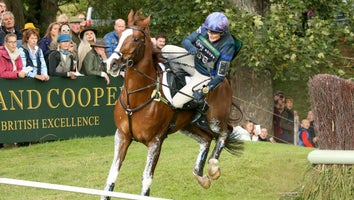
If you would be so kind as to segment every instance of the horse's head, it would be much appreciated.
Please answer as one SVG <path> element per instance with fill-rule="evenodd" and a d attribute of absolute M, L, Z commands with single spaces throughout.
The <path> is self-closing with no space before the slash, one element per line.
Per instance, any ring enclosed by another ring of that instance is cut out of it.
<path fill-rule="evenodd" d="M 130 11 L 130 13 L 128 16 L 128 24 L 125 31 L 122 34 L 119 40 L 119 42 L 114 52 L 107 61 L 107 71 L 113 76 L 117 76 L 121 70 L 131 67 L 139 62 L 144 56 L 146 47 L 150 48 L 151 44 L 149 32 L 148 27 L 150 20 L 150 16 L 145 18 L 139 16 L 140 10 L 134 15 L 134 11 Z"/>

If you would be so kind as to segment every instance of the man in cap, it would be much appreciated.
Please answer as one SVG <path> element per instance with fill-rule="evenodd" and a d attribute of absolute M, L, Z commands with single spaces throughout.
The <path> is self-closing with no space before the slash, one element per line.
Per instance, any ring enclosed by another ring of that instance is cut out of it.
<path fill-rule="evenodd" d="M 105 51 L 108 47 L 105 42 L 106 41 L 102 38 L 97 38 L 95 43 L 91 45 L 92 49 L 87 53 L 82 63 L 82 66 L 80 72 L 81 73 L 85 75 L 95 75 L 97 76 L 104 77 L 106 81 L 107 85 L 111 82 L 110 81 L 109 77 L 105 71 L 106 66 L 105 62 L 107 58 Z"/>
<path fill-rule="evenodd" d="M 78 17 L 71 17 L 69 20 L 69 24 L 70 28 L 72 31 L 72 39 L 76 44 L 78 47 L 81 41 L 79 37 L 80 31 L 80 24 L 82 20 Z"/>
<path fill-rule="evenodd" d="M 274 105 L 276 105 L 277 104 L 279 100 L 284 100 L 284 93 L 281 91 L 276 91 L 274 94 L 273 98 L 274 100 Z"/>

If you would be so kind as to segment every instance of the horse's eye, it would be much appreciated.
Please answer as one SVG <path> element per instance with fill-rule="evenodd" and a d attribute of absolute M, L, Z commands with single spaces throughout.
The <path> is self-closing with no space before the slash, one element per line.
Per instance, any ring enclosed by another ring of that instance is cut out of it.
<path fill-rule="evenodd" d="M 138 37 L 134 37 L 133 41 L 136 42 L 140 39 Z"/>

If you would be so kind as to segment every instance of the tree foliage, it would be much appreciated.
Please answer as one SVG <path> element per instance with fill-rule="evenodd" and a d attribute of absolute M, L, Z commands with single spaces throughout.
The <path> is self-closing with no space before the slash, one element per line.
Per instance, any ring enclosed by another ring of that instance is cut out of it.
<path fill-rule="evenodd" d="M 338 48 L 344 40 L 349 45 L 353 45 L 353 6 L 353 0 L 348 0 L 346 3 L 340 0 L 312 0 L 308 1 L 296 0 L 271 0 L 271 8 L 267 15 L 263 16 L 238 9 L 235 5 L 222 0 L 209 1 L 194 0 L 190 1 L 184 0 L 179 1 L 165 0 L 149 0 L 143 1 L 131 0 L 124 2 L 118 2 L 111 0 L 103 2 L 93 0 L 88 2 L 104 16 L 116 18 L 120 17 L 125 19 L 130 10 L 142 8 L 144 13 L 152 16 L 150 28 L 152 35 L 163 31 L 168 37 L 168 43 L 180 45 L 183 38 L 202 24 L 206 16 L 213 11 L 224 11 L 230 19 L 230 31 L 238 38 L 243 41 L 244 46 L 238 60 L 243 66 L 251 68 L 258 72 L 262 73 L 266 70 L 271 72 L 273 79 L 277 80 L 304 80 L 317 73 L 324 72 L 338 75 L 347 78 L 351 75 L 333 65 L 345 65 L 344 60 Z M 309 8 L 313 8 L 315 13 L 314 18 L 308 21 L 309 28 L 304 29 L 304 12 Z M 346 24 L 334 21 L 339 13 L 346 16 Z M 108 6 L 115 9 L 101 9 L 101 6 Z"/>
<path fill-rule="evenodd" d="M 186 0 L 175 1 L 171 0 L 147 0 L 143 1 L 133 0 L 129 0 L 122 2 L 118 2 L 113 0 L 103 1 L 89 0 L 89 5 L 93 7 L 96 13 L 102 18 L 114 19 L 121 18 L 126 19 L 131 9 L 136 10 L 142 8 L 143 13 L 146 15 L 151 15 L 152 19 L 150 25 L 151 36 L 153 36 L 158 33 L 165 33 L 168 37 L 168 43 L 181 45 L 182 38 L 202 24 L 205 18 L 210 12 L 223 10 L 224 5 L 225 7 L 224 1 L 219 0 L 215 1 L 207 0 L 209 1 L 194 0 L 190 1 Z"/>
<path fill-rule="evenodd" d="M 51 0 L 45 2 L 55 2 L 63 8 L 64 4 L 70 3 L 71 7 L 65 7 L 65 12 L 71 16 L 79 12 L 85 12 L 88 6 L 92 6 L 94 10 L 94 18 L 109 19 L 126 18 L 131 9 L 137 10 L 143 7 L 143 12 L 152 17 L 150 28 L 152 36 L 161 32 L 167 35 L 169 44 L 181 45 L 183 38 L 201 25 L 208 14 L 214 11 L 222 11 L 228 15 L 230 22 L 230 31 L 238 38 L 243 41 L 244 46 L 238 60 L 242 67 L 249 67 L 262 74 L 266 70 L 271 72 L 273 79 L 284 80 L 303 80 L 317 73 L 323 72 L 335 74 L 345 78 L 354 76 L 336 66 L 346 64 L 347 59 L 343 58 L 340 53 L 339 48 L 343 43 L 353 49 L 353 23 L 354 19 L 353 8 L 353 0 L 344 1 L 340 0 L 272 0 L 270 10 L 263 16 L 239 9 L 232 1 L 214 0 L 182 0 L 178 1 L 168 0 L 129 0 L 125 1 L 107 0 Z M 34 1 L 22 0 L 24 4 L 26 21 L 33 21 L 39 24 L 47 24 L 46 19 L 51 19 L 58 13 L 47 13 L 48 9 L 41 7 L 40 12 L 34 12 L 31 8 L 38 9 L 33 2 L 43 2 L 39 0 Z M 303 13 L 309 8 L 314 8 L 315 17 L 308 21 L 308 29 L 303 29 Z M 336 22 L 336 18 L 341 15 L 345 17 L 344 22 Z M 113 29 L 111 27 L 98 29 L 104 31 Z"/>
<path fill-rule="evenodd" d="M 257 71 L 261 72 L 265 69 L 269 70 L 272 74 L 273 79 L 290 80 L 305 80 L 311 75 L 322 72 L 337 74 L 348 78 L 351 74 L 345 74 L 344 70 L 340 70 L 332 64 L 341 65 L 343 60 L 338 49 L 341 41 L 345 41 L 351 45 L 353 41 L 353 29 L 350 28 L 353 22 L 353 15 L 348 13 L 353 11 L 350 2 L 346 3 L 335 1 L 326 1 L 326 8 L 316 0 L 305 3 L 301 0 L 285 1 L 274 1 L 268 15 L 264 17 L 247 13 L 233 9 L 228 9 L 227 13 L 232 22 L 232 26 L 231 30 L 238 30 L 235 34 L 244 41 L 244 46 L 242 54 L 239 58 L 242 63 L 247 63 L 247 65 Z M 302 28 L 303 20 L 303 12 L 311 6 L 315 8 L 315 17 L 308 21 L 308 29 Z M 342 23 L 335 22 L 334 16 L 341 11 L 347 18 L 347 27 Z"/>

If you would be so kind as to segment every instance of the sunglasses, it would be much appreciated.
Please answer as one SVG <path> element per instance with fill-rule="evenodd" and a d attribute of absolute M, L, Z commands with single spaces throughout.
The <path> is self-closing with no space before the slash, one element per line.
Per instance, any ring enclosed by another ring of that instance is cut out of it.
<path fill-rule="evenodd" d="M 218 32 L 210 30 L 207 30 L 207 33 L 215 35 L 216 34 L 222 34 L 222 32 Z"/>

